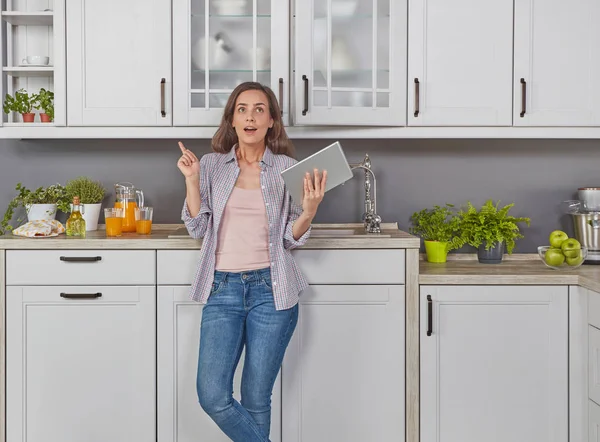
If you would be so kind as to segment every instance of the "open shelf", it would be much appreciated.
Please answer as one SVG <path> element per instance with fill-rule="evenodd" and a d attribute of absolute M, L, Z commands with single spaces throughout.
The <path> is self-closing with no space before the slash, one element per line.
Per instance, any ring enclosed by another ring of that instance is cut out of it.
<path fill-rule="evenodd" d="M 36 26 L 51 26 L 53 23 L 53 11 L 41 12 L 28 12 L 6 11 L 1 11 L 1 18 L 12 25 L 21 26 L 29 25 Z"/>
<path fill-rule="evenodd" d="M 51 66 L 47 67 L 3 67 L 3 71 L 9 75 L 15 77 L 52 77 L 54 74 L 54 67 Z"/>
<path fill-rule="evenodd" d="M 3 127 L 55 127 L 55 124 L 53 122 L 49 123 L 45 123 L 39 122 L 39 115 L 36 115 L 36 120 L 38 120 L 38 121 L 32 123 L 14 122 L 13 123 L 7 122 L 3 123 Z"/>

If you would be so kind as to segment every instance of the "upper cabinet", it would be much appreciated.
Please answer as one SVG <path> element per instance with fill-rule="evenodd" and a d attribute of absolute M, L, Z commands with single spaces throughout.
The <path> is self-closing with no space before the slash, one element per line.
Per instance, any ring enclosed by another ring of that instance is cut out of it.
<path fill-rule="evenodd" d="M 66 0 L 67 40 L 68 108 L 68 124 L 72 126 L 167 126 L 172 124 L 171 104 L 171 0 Z"/>
<path fill-rule="evenodd" d="M 600 85 L 597 80 L 600 75 L 600 28 L 596 25 L 600 17 L 600 3 L 592 0 L 572 0 L 567 5 L 561 0 L 515 0 L 514 82 L 514 126 L 600 126 Z"/>
<path fill-rule="evenodd" d="M 513 0 L 454 0 L 450 2 L 442 0 L 409 0 L 408 93 L 408 125 L 414 126 L 512 126 Z"/>
<path fill-rule="evenodd" d="M 296 3 L 295 19 L 294 66 L 294 124 L 299 125 L 372 125 L 401 126 L 406 125 L 406 0 L 309 0 Z"/>
<path fill-rule="evenodd" d="M 254 81 L 270 86 L 276 95 L 283 112 L 284 124 L 289 121 L 289 6 L 287 1 L 273 0 L 173 0 L 173 26 L 174 126 L 218 126 L 231 91 L 241 82 Z"/>
<path fill-rule="evenodd" d="M 65 0 L 8 0 L 1 4 L 6 7 L 0 13 L 3 23 L 0 41 L 5 49 L 2 67 L 2 84 L 0 88 L 2 100 L 7 93 L 14 97 L 16 91 L 23 89 L 30 95 L 39 94 L 41 89 L 54 93 L 54 109 L 37 105 L 32 110 L 35 125 L 42 122 L 42 113 L 47 114 L 52 121 L 43 123 L 43 125 L 66 126 L 65 99 Z M 31 122 L 25 123 L 22 114 L 17 112 L 3 114 L 2 125 L 7 126 L 18 126 L 31 125 Z"/>

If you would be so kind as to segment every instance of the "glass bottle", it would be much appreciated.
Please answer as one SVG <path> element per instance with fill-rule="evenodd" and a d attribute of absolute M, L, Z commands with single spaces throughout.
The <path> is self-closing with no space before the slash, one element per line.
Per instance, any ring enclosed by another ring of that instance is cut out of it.
<path fill-rule="evenodd" d="M 82 216 L 83 210 L 83 205 L 81 205 L 79 196 L 74 196 L 72 206 L 71 204 L 72 209 L 71 214 L 66 222 L 66 235 L 69 236 L 80 237 L 85 238 L 86 234 L 86 226 L 85 221 Z"/>

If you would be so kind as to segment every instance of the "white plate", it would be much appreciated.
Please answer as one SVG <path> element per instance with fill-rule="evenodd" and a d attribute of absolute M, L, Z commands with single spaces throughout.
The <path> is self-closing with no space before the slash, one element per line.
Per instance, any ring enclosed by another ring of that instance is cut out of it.
<path fill-rule="evenodd" d="M 53 65 L 45 64 L 19 64 L 18 67 L 53 67 Z"/>

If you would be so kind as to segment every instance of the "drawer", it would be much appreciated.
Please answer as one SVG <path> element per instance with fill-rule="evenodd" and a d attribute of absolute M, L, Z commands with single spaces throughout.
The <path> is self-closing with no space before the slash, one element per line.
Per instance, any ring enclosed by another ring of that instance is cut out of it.
<path fill-rule="evenodd" d="M 154 285 L 156 280 L 156 252 L 152 250 L 8 250 L 6 254 L 6 285 Z"/>
<path fill-rule="evenodd" d="M 159 250 L 157 253 L 157 277 L 158 285 L 191 285 L 197 269 L 200 257 L 200 250 Z"/>
<path fill-rule="evenodd" d="M 405 284 L 405 251 L 401 249 L 376 249 L 310 250 L 297 249 L 292 252 L 303 273 L 307 277 L 309 284 Z"/>

